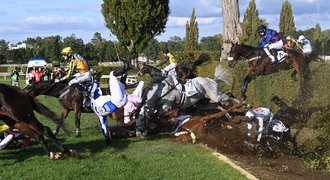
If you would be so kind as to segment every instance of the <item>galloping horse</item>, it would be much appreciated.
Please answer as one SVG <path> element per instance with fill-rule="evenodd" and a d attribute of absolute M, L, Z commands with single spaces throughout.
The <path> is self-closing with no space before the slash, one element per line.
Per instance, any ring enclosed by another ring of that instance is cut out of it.
<path fill-rule="evenodd" d="M 309 64 L 303 53 L 293 50 L 289 49 L 285 49 L 285 52 L 289 55 L 286 59 L 276 65 L 272 65 L 270 59 L 263 49 L 256 48 L 248 45 L 240 44 L 232 44 L 232 45 L 228 59 L 228 63 L 229 67 L 233 68 L 241 56 L 242 57 L 246 58 L 249 65 L 249 73 L 244 79 L 242 84 L 242 88 L 241 92 L 243 100 L 246 100 L 246 92 L 248 88 L 248 84 L 255 78 L 260 75 L 268 75 L 277 72 L 281 70 L 287 70 L 293 67 L 294 70 L 290 77 L 294 78 L 298 72 L 300 76 L 300 85 L 302 88 L 302 78 L 306 78 L 309 72 L 308 64 Z"/>
<path fill-rule="evenodd" d="M 84 96 L 79 89 L 75 86 L 70 87 L 66 81 L 59 82 L 47 81 L 43 81 L 32 86 L 28 86 L 24 88 L 24 91 L 30 94 L 35 96 L 44 95 L 52 96 L 58 98 L 62 108 L 61 117 L 61 122 L 63 122 L 66 118 L 71 110 L 73 110 L 75 114 L 76 137 L 81 137 L 80 123 L 81 113 L 84 112 L 91 113 L 95 113 L 89 108 L 83 106 Z M 119 121 L 123 121 L 123 108 L 112 113 L 112 118 Z M 103 94 L 109 94 L 109 88 L 101 88 Z M 60 126 L 56 126 L 54 132 L 56 135 L 59 131 Z"/>
<path fill-rule="evenodd" d="M 5 122 L 9 126 L 13 127 L 18 130 L 36 140 L 40 143 L 51 159 L 57 159 L 61 157 L 64 153 L 70 155 L 74 155 L 76 151 L 66 149 L 63 145 L 55 136 L 51 131 L 49 127 L 45 126 L 38 121 L 34 114 L 34 110 L 55 122 L 59 127 L 63 127 L 60 121 L 56 116 L 54 112 L 50 110 L 31 96 L 28 95 L 23 91 L 19 88 L 2 84 L 0 84 L 0 116 L 1 120 Z M 51 139 L 54 144 L 59 148 L 60 152 L 52 152 L 46 144 L 44 137 L 45 136 Z"/>

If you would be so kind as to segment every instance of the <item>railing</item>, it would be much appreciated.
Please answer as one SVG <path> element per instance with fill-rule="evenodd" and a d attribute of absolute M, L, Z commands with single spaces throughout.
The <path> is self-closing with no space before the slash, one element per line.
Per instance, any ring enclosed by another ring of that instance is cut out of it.
<path fill-rule="evenodd" d="M 128 75 L 126 80 L 126 84 L 134 84 L 138 82 L 137 77 L 137 75 Z M 102 75 L 101 78 L 103 79 L 107 79 L 111 76 L 107 75 Z"/>

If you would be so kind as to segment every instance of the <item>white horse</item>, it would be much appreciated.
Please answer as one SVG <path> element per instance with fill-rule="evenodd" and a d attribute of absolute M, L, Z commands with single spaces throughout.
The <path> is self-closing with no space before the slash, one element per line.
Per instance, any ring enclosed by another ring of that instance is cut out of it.
<path fill-rule="evenodd" d="M 146 120 L 152 116 L 156 113 L 159 117 L 173 108 L 178 107 L 184 109 L 194 105 L 201 99 L 210 99 L 211 102 L 220 104 L 221 102 L 225 102 L 232 99 L 226 94 L 222 92 L 219 88 L 219 82 L 221 81 L 227 84 L 231 85 L 233 81 L 230 73 L 219 65 L 215 68 L 214 79 L 206 77 L 197 77 L 188 81 L 192 86 L 185 86 L 185 89 L 189 89 L 189 92 L 182 92 L 181 89 L 183 89 L 181 84 L 176 81 L 176 79 L 170 76 L 165 79 L 159 83 L 154 84 L 150 90 L 148 91 L 146 100 L 142 107 L 138 116 L 136 120 L 137 130 L 136 128 L 137 136 L 140 136 L 142 130 L 144 130 L 144 126 L 142 124 L 142 119 Z"/>

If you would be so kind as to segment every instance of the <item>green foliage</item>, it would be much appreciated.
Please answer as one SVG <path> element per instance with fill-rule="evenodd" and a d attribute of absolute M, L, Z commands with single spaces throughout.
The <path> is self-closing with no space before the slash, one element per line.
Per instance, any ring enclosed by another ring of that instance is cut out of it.
<path fill-rule="evenodd" d="M 195 9 L 193 8 L 192 14 L 190 20 L 191 21 L 187 21 L 186 26 L 186 32 L 185 39 L 184 43 L 185 51 L 192 51 L 199 50 L 200 48 L 198 44 L 199 34 L 198 23 L 196 20 Z"/>
<path fill-rule="evenodd" d="M 169 0 L 160 0 L 156 1 L 144 0 L 137 1 L 125 0 L 104 0 L 102 6 L 102 13 L 105 19 L 107 28 L 114 34 L 122 45 L 130 50 L 131 54 L 135 57 L 140 53 L 141 53 L 146 46 L 149 40 L 162 33 L 164 30 L 170 10 L 169 9 Z"/>
<path fill-rule="evenodd" d="M 287 0 L 284 3 L 283 1 L 282 8 L 280 14 L 280 19 L 279 23 L 280 31 L 281 32 L 286 36 L 292 35 L 294 34 L 296 30 L 295 29 L 294 17 L 292 11 L 291 3 Z"/>
<path fill-rule="evenodd" d="M 200 42 L 200 46 L 202 51 L 219 51 L 221 50 L 222 42 L 222 35 L 218 34 L 220 35 L 209 36 L 207 37 L 203 37 Z"/>
<path fill-rule="evenodd" d="M 219 61 L 220 56 L 220 52 L 216 51 L 180 51 L 178 52 L 173 52 L 174 55 L 176 60 L 179 62 L 177 63 L 185 63 L 189 64 L 197 60 L 200 55 L 205 54 L 209 56 L 210 58 L 209 62 L 210 61 Z"/>
<path fill-rule="evenodd" d="M 261 24 L 265 24 L 264 20 L 260 19 L 259 16 L 258 10 L 256 9 L 256 5 L 255 0 L 251 0 L 247 9 L 244 14 L 243 22 L 242 24 L 242 28 L 244 36 L 244 43 L 253 46 L 257 46 L 259 43 L 259 36 L 257 30 L 258 26 Z"/>

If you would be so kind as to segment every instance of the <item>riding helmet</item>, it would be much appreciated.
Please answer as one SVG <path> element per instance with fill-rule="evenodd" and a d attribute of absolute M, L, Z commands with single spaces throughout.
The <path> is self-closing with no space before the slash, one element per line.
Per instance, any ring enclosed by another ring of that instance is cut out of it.
<path fill-rule="evenodd" d="M 300 35 L 298 39 L 300 41 L 304 40 L 305 39 L 304 35 Z"/>
<path fill-rule="evenodd" d="M 72 47 L 67 47 L 63 48 L 63 50 L 61 52 L 62 55 L 66 55 L 70 57 L 71 56 L 72 56 L 74 52 L 73 51 L 71 48 Z"/>
<path fill-rule="evenodd" d="M 260 25 L 258 28 L 258 33 L 263 32 L 265 32 L 267 28 L 265 25 Z"/>

